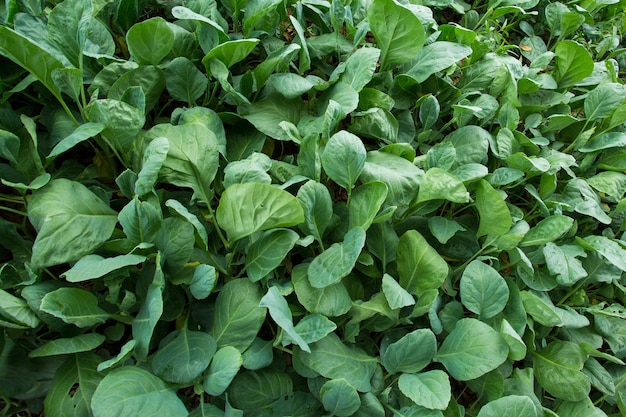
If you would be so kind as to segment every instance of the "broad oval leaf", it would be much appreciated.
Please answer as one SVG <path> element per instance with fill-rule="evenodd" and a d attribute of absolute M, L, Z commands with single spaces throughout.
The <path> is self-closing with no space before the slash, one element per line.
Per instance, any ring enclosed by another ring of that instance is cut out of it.
<path fill-rule="evenodd" d="M 367 10 L 367 15 L 371 30 L 381 51 L 381 67 L 385 69 L 392 65 L 405 63 L 409 61 L 419 53 L 423 46 L 425 35 L 424 28 L 419 18 L 410 10 L 392 0 L 374 0 Z"/>
<path fill-rule="evenodd" d="M 174 34 L 168 23 L 162 17 L 155 17 L 136 24 L 129 29 L 126 35 L 126 40 L 131 57 L 137 62 L 142 65 L 157 65 L 167 56 L 174 46 L 175 38 Z"/>
<path fill-rule="evenodd" d="M 419 191 L 417 199 L 417 204 L 431 200 L 446 200 L 458 203 L 466 203 L 469 199 L 469 195 L 463 183 L 455 176 L 447 171 L 437 167 L 431 167 L 421 179 Z"/>
<path fill-rule="evenodd" d="M 500 334 L 488 325 L 478 320 L 471 318 L 465 318 L 458 321 L 452 332 L 446 337 L 434 359 L 442 363 L 453 378 L 462 381 L 466 381 L 477 378 L 497 368 L 507 359 L 508 351 L 508 346 Z"/>
<path fill-rule="evenodd" d="M 235 348 L 231 346 L 224 346 L 216 352 L 211 361 L 208 371 L 204 380 L 203 386 L 206 393 L 213 396 L 219 396 L 226 390 L 238 372 L 243 362 L 241 353 Z"/>
<path fill-rule="evenodd" d="M 333 214 L 332 205 L 332 199 L 329 191 L 324 185 L 315 181 L 307 181 L 299 190 L 296 196 L 303 208 L 305 220 L 299 227 L 306 233 L 315 237 L 318 242 L 323 245 L 323 239 L 322 238 L 331 220 Z"/>
<path fill-rule="evenodd" d="M 233 346 L 243 353 L 254 340 L 266 316 L 266 309 L 259 307 L 262 295 L 258 286 L 247 279 L 236 279 L 225 284 L 221 290 L 215 302 L 215 310 L 211 333 L 217 342 L 219 348 L 226 346 Z"/>
<path fill-rule="evenodd" d="M 196 331 L 190 331 L 184 328 L 183 330 L 175 332 L 169 334 L 166 342 L 161 346 L 152 359 L 152 368 L 156 375 L 160 377 L 166 381 L 178 384 L 189 384 L 203 372 L 208 366 L 217 348 L 216 341 L 207 333 Z"/>
<path fill-rule="evenodd" d="M 534 403 L 528 396 L 513 395 L 510 395 L 494 400 L 484 405 L 478 413 L 477 417 L 499 417 L 507 415 L 511 415 L 517 417 L 537 417 L 537 409 Z"/>
<path fill-rule="evenodd" d="M 566 233 L 572 227 L 574 220 L 570 217 L 562 215 L 552 215 L 542 220 L 527 232 L 520 244 L 520 246 L 530 246 L 539 245 L 554 241 L 558 239 Z"/>
<path fill-rule="evenodd" d="M 501 312 L 505 307 L 508 301 L 509 295 L 509 290 L 505 280 L 494 268 L 478 260 L 473 260 L 465 269 L 460 281 L 460 295 L 464 306 L 469 310 L 477 314 L 483 319 L 491 318 Z"/>
<path fill-rule="evenodd" d="M 441 370 L 433 370 L 431 371 L 415 374 L 409 374 L 405 373 L 401 375 L 398 381 L 398 386 L 402 393 L 411 399 L 415 404 L 433 410 L 444 410 L 447 408 L 451 398 L 451 385 L 447 374 Z"/>
<path fill-rule="evenodd" d="M 362 170 L 366 159 L 366 151 L 362 142 L 357 136 L 345 131 L 341 131 L 331 136 L 321 156 L 322 165 L 327 175 L 335 182 L 345 189 L 350 191 L 354 185 Z"/>
<path fill-rule="evenodd" d="M 277 227 L 294 226 L 304 221 L 304 212 L 297 198 L 287 192 L 269 184 L 253 183 L 246 183 L 242 184 L 234 184 L 227 188 L 222 195 L 216 214 L 219 225 L 227 232 L 229 240 L 233 242 L 255 232 Z"/>
<path fill-rule="evenodd" d="M 307 352 L 311 352 L 307 343 L 294 329 L 292 313 L 286 300 L 282 295 L 276 286 L 272 286 L 262 298 L 259 304 L 260 307 L 266 307 L 275 323 L 279 325 L 291 339 L 296 342 L 301 349 Z"/>
<path fill-rule="evenodd" d="M 590 75 L 593 71 L 594 66 L 592 57 L 587 50 L 583 46 L 576 42 L 571 40 L 563 40 L 556 45 L 555 52 L 555 78 L 560 88 L 566 87 L 570 87 Z"/>
<path fill-rule="evenodd" d="M 90 333 L 68 338 L 63 338 L 55 339 L 40 346 L 29 353 L 29 357 L 41 357 L 91 351 L 101 345 L 105 340 L 105 336 L 97 333 Z"/>
<path fill-rule="evenodd" d="M 70 282 L 79 282 L 102 277 L 110 272 L 130 266 L 139 264 L 146 260 L 145 256 L 133 254 L 121 255 L 110 258 L 104 258 L 98 255 L 92 254 L 83 257 L 71 268 L 61 276 Z"/>
<path fill-rule="evenodd" d="M 478 210 L 480 218 L 479 227 L 477 233 L 477 237 L 488 235 L 495 237 L 500 236 L 508 232 L 512 225 L 512 218 L 506 203 L 502 198 L 499 192 L 494 189 L 486 180 L 479 180 L 476 190 L 476 206 Z"/>
<path fill-rule="evenodd" d="M 353 415 L 358 410 L 361 405 L 361 401 L 357 390 L 344 379 L 332 379 L 323 384 L 320 390 L 320 398 L 325 409 L 333 415 L 341 417 L 345 417 Z"/>
<path fill-rule="evenodd" d="M 214 48 L 203 58 L 202 62 L 208 67 L 207 63 L 208 63 L 210 59 L 217 59 L 223 63 L 228 68 L 244 59 L 249 55 L 259 42 L 259 39 L 239 39 L 221 43 Z"/>
<path fill-rule="evenodd" d="M 382 281 L 382 290 L 389 305 L 393 310 L 415 304 L 415 300 L 413 296 L 398 283 L 393 277 L 388 274 L 384 274 Z"/>
<path fill-rule="evenodd" d="M 423 171 L 407 160 L 397 155 L 379 151 L 372 151 L 367 154 L 366 162 L 361 173 L 360 180 L 364 183 L 376 181 L 382 182 L 386 184 L 388 188 L 388 193 L 386 203 L 390 205 L 408 205 L 417 193 Z"/>
<path fill-rule="evenodd" d="M 352 307 L 352 300 L 345 286 L 340 282 L 328 286 L 323 288 L 316 288 L 311 285 L 308 278 L 308 264 L 300 264 L 295 267 L 292 272 L 292 280 L 295 292 L 299 302 L 311 313 L 317 313 L 332 317 L 336 317 L 346 313 Z"/>
<path fill-rule="evenodd" d="M 289 375 L 276 369 L 264 369 L 264 370 L 240 372 L 233 380 L 227 392 L 229 400 L 236 407 L 247 412 L 267 406 L 276 400 L 293 392 L 293 381 Z"/>
<path fill-rule="evenodd" d="M 49 293 L 42 298 L 40 309 L 45 312 L 61 319 L 68 324 L 73 324 L 80 328 L 90 327 L 105 322 L 111 315 L 99 307 L 97 297 L 91 292 L 78 288 L 60 288 Z"/>
<path fill-rule="evenodd" d="M 533 353 L 533 359 L 535 376 L 540 385 L 551 394 L 558 398 L 568 401 L 580 401 L 586 398 L 590 390 L 590 381 L 588 376 L 581 372 L 587 356 L 586 352 L 576 343 L 563 341 L 556 341 L 551 343 L 541 351 Z"/>
<path fill-rule="evenodd" d="M 248 249 L 246 257 L 246 270 L 248 277 L 251 281 L 255 282 L 261 279 L 271 272 L 281 264 L 291 249 L 293 248 L 300 237 L 296 232 L 288 229 L 273 229 L 267 231 L 259 238 L 252 243 Z"/>
<path fill-rule="evenodd" d="M 434 333 L 429 329 L 419 329 L 405 335 L 397 341 L 389 345 L 384 352 L 381 361 L 386 370 L 392 374 L 400 372 L 409 373 L 417 373 L 427 366 L 432 361 L 437 349 L 437 341 Z"/>
<path fill-rule="evenodd" d="M 91 252 L 109 239 L 117 222 L 117 214 L 108 205 L 80 183 L 64 179 L 57 179 L 40 189 L 34 191 L 28 205 L 28 211 L 29 219 L 38 232 L 33 248 L 33 254 L 31 260 L 33 268 L 40 268 L 77 260 Z"/>
<path fill-rule="evenodd" d="M 116 417 L 124 415 L 166 415 L 172 417 L 186 417 L 188 412 L 182 401 L 177 396 L 175 390 L 160 379 L 147 371 L 137 367 L 126 366 L 114 370 L 105 376 L 96 389 L 91 400 L 91 405 L 94 417 Z"/>
<path fill-rule="evenodd" d="M 308 276 L 310 284 L 316 288 L 323 288 L 337 283 L 351 272 L 354 267 L 363 247 L 364 247 L 366 234 L 364 230 L 359 227 L 355 227 L 346 234 L 342 243 L 336 243 L 313 259 L 308 269 Z"/>
<path fill-rule="evenodd" d="M 432 289 L 437 289 L 444 281 L 448 274 L 449 270 L 447 263 L 416 229 L 412 230 L 405 233 L 400 239 L 398 245 L 397 254 L 398 272 L 401 286 L 410 293 L 419 296 L 425 291 Z"/>
<path fill-rule="evenodd" d="M 424 82 L 430 76 L 449 67 L 467 57 L 472 53 L 472 48 L 462 44 L 444 41 L 437 41 L 425 46 L 419 53 L 413 62 L 414 66 L 405 73 L 410 76 L 420 83 Z"/>

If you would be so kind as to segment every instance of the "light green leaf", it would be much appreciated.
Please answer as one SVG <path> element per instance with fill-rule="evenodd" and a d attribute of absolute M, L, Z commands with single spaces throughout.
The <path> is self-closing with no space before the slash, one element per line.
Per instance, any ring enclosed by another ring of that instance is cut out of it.
<path fill-rule="evenodd" d="M 584 241 L 591 246 L 607 260 L 613 265 L 626 272 L 626 250 L 617 242 L 605 236 L 591 235 L 584 238 Z"/>
<path fill-rule="evenodd" d="M 144 359 L 147 357 L 153 333 L 156 325 L 163 313 L 164 305 L 163 296 L 163 292 L 165 285 L 165 280 L 161 265 L 161 256 L 158 252 L 155 262 L 155 270 L 152 282 L 148 287 L 145 298 L 138 313 L 132 323 L 132 337 L 136 340 L 135 355 L 138 359 Z"/>
<path fill-rule="evenodd" d="M 216 351 L 217 345 L 215 340 L 207 333 L 196 331 L 192 331 L 185 328 L 181 330 L 170 333 L 167 338 L 153 357 L 151 364 L 155 374 L 166 381 L 178 384 L 188 384 L 194 381 L 208 366 L 211 359 Z"/>
<path fill-rule="evenodd" d="M 97 333 L 90 333 L 68 338 L 58 338 L 41 345 L 29 353 L 30 358 L 69 354 L 90 351 L 101 345 L 105 340 L 105 336 Z"/>
<path fill-rule="evenodd" d="M 362 142 L 357 136 L 345 131 L 341 131 L 331 136 L 321 156 L 322 165 L 327 175 L 335 182 L 350 192 L 360 174 L 361 174 L 366 158 L 366 151 Z"/>
<path fill-rule="evenodd" d="M 346 313 L 352 307 L 352 300 L 345 286 L 340 282 L 328 286 L 323 288 L 316 288 L 311 285 L 308 278 L 308 264 L 299 264 L 292 270 L 292 281 L 298 300 L 309 312 L 321 314 L 331 317 L 336 317 Z"/>
<path fill-rule="evenodd" d="M 268 366 L 272 363 L 274 357 L 273 352 L 273 345 L 272 341 L 266 341 L 257 337 L 242 355 L 243 365 L 247 370 L 256 370 L 264 368 Z"/>
<path fill-rule="evenodd" d="M 563 323 L 554 306 L 550 303 L 546 303 L 545 301 L 529 291 L 522 291 L 520 294 L 525 310 L 534 320 L 543 325 L 548 327 L 557 326 L 561 326 Z"/>
<path fill-rule="evenodd" d="M 586 179 L 587 183 L 599 192 L 604 193 L 618 201 L 621 200 L 626 192 L 626 174 L 610 171 L 604 171 Z"/>
<path fill-rule="evenodd" d="M 102 124 L 106 127 L 100 134 L 122 155 L 127 158 L 139 133 L 142 129 L 146 121 L 144 111 L 134 106 L 123 101 L 112 99 L 91 100 L 83 111 L 83 115 L 88 121 Z"/>
<path fill-rule="evenodd" d="M 331 415 L 335 415 L 341 417 L 345 417 L 353 415 L 359 408 L 361 404 L 361 401 L 357 390 L 344 379 L 332 379 L 323 384 L 320 390 L 320 398 L 324 407 Z"/>
<path fill-rule="evenodd" d="M 480 220 L 477 236 L 490 235 L 495 237 L 500 236 L 508 232 L 512 225 L 512 219 L 508 208 L 500 193 L 493 188 L 486 180 L 480 180 L 477 185 L 476 192 L 476 206 L 479 212 Z"/>
<path fill-rule="evenodd" d="M 235 348 L 231 346 L 224 346 L 215 353 L 211 361 L 208 371 L 204 380 L 203 387 L 206 393 L 212 396 L 219 396 L 226 390 L 238 372 L 243 362 L 241 353 Z"/>
<path fill-rule="evenodd" d="M 31 260 L 33 268 L 40 268 L 76 260 L 89 253 L 109 239 L 117 222 L 117 214 L 104 202 L 80 183 L 64 179 L 55 179 L 42 188 L 34 191 L 28 205 L 29 219 L 38 232 L 33 248 L 33 254 Z"/>
<path fill-rule="evenodd" d="M 366 235 L 364 230 L 359 227 L 355 227 L 346 234 L 342 243 L 335 243 L 329 248 L 313 259 L 308 269 L 308 276 L 310 284 L 316 288 L 323 288 L 336 283 L 349 274 L 354 267 L 364 245 Z"/>
<path fill-rule="evenodd" d="M 96 389 L 91 400 L 91 406 L 95 417 L 117 417 L 123 415 L 166 415 L 170 417 L 186 417 L 188 412 L 182 401 L 177 396 L 175 390 L 160 379 L 147 371 L 137 367 L 124 366 L 113 370 L 105 376 Z"/>
<path fill-rule="evenodd" d="M 437 41 L 425 46 L 419 53 L 412 63 L 413 67 L 406 72 L 406 75 L 410 76 L 420 83 L 424 82 L 430 76 L 451 66 L 472 54 L 472 48 L 462 44 L 444 41 Z M 425 126 L 427 129 L 429 126 Z"/>
<path fill-rule="evenodd" d="M 301 49 L 300 45 L 295 43 L 291 43 L 271 52 L 264 61 L 258 64 L 253 70 L 254 76 L 257 83 L 257 88 L 261 88 L 265 84 L 267 80 L 277 67 L 291 61 L 294 55 Z"/>
<path fill-rule="evenodd" d="M 255 282 L 261 279 L 271 272 L 281 264 L 289 252 L 293 248 L 300 237 L 296 232 L 288 229 L 273 229 L 264 232 L 262 236 L 253 242 L 248 249 L 246 257 L 246 269 L 248 277 L 251 281 Z"/>
<path fill-rule="evenodd" d="M 557 240 L 565 234 L 572 227 L 574 220 L 570 217 L 562 215 L 552 215 L 542 220 L 527 232 L 524 238 L 520 243 L 520 246 L 531 246 L 540 245 Z"/>
<path fill-rule="evenodd" d="M 500 332 L 509 347 L 509 358 L 516 361 L 526 358 L 527 348 L 524 342 L 521 337 L 507 320 L 503 318 L 502 322 Z"/>
<path fill-rule="evenodd" d="M 142 166 L 135 183 L 135 193 L 139 196 L 143 196 L 152 191 L 157 181 L 159 172 L 166 158 L 169 151 L 169 140 L 165 137 L 158 137 L 149 143 L 144 152 Z"/>
<path fill-rule="evenodd" d="M 392 374 L 400 372 L 407 373 L 417 373 L 427 366 L 432 361 L 437 349 L 437 341 L 434 333 L 429 329 L 419 329 L 405 335 L 397 341 L 387 346 L 381 359 L 383 366 Z"/>
<path fill-rule="evenodd" d="M 428 218 L 428 226 L 430 231 L 433 235 L 440 243 L 445 244 L 454 236 L 457 232 L 466 230 L 462 225 L 455 221 L 439 216 L 433 216 Z"/>
<path fill-rule="evenodd" d="M 184 220 L 193 226 L 197 244 L 207 250 L 208 250 L 208 235 L 205 227 L 196 216 L 192 213 L 182 204 L 178 200 L 170 199 L 165 202 L 165 206 L 168 207 L 170 214 L 182 220 Z"/>
<path fill-rule="evenodd" d="M 346 66 L 344 71 L 340 78 L 341 81 L 351 86 L 355 91 L 360 92 L 371 80 L 376 69 L 381 52 L 379 49 L 370 47 L 366 48 L 364 47 L 357 50 L 349 56 L 345 63 Z"/>
<path fill-rule="evenodd" d="M 105 126 L 100 123 L 94 123 L 88 122 L 83 124 L 82 124 L 74 130 L 71 134 L 60 141 L 50 152 L 46 158 L 46 162 L 48 162 L 57 156 L 72 148 L 79 143 L 93 137 L 102 132 Z"/>
<path fill-rule="evenodd" d="M 508 346 L 504 340 L 493 328 L 482 322 L 472 318 L 465 318 L 458 321 L 454 329 L 445 339 L 434 359 L 442 363 L 454 379 L 465 381 L 477 378 L 497 368 L 506 360 L 508 353 Z"/>
<path fill-rule="evenodd" d="M 71 268 L 66 272 L 60 275 L 70 282 L 80 282 L 101 277 L 113 271 L 144 262 L 146 258 L 145 256 L 132 254 L 118 256 L 110 258 L 104 258 L 98 255 L 92 254 L 83 257 Z"/>
<path fill-rule="evenodd" d="M 456 162 L 461 165 L 471 163 L 486 164 L 488 157 L 488 149 L 491 138 L 491 134 L 481 127 L 473 125 L 467 125 L 455 130 L 446 137 L 454 146 L 456 150 Z"/>
<path fill-rule="evenodd" d="M 402 393 L 408 397 L 416 404 L 429 409 L 444 410 L 447 408 L 451 398 L 451 385 L 447 374 L 441 370 L 433 370 L 427 372 L 416 374 L 409 374 L 405 373 L 401 375 L 398 381 L 398 386 Z"/>
<path fill-rule="evenodd" d="M 311 80 L 293 73 L 278 73 L 270 75 L 269 81 L 271 84 L 280 94 L 289 99 L 294 99 L 299 97 L 313 88 L 314 84 Z"/>
<path fill-rule="evenodd" d="M 507 415 L 510 415 L 518 417 L 537 417 L 537 409 L 531 399 L 527 396 L 513 395 L 509 395 L 490 402 L 483 406 L 476 417 L 499 417 Z"/>
<path fill-rule="evenodd" d="M 206 298 L 209 296 L 216 284 L 218 276 L 214 266 L 202 264 L 196 267 L 189 287 L 190 291 L 194 298 L 201 300 Z"/>
<path fill-rule="evenodd" d="M 433 200 L 446 200 L 458 203 L 465 203 L 469 201 L 469 195 L 463 183 L 452 174 L 438 167 L 432 167 L 426 171 L 425 175 L 421 179 L 417 201 L 417 203 Z"/>
<path fill-rule="evenodd" d="M 186 102 L 190 107 L 206 92 L 208 84 L 208 77 L 200 71 L 191 60 L 185 57 L 177 57 L 169 63 L 165 69 L 166 83 L 166 87 L 168 92 L 174 99 Z"/>
<path fill-rule="evenodd" d="M 170 273 L 181 271 L 192 256 L 194 248 L 194 229 L 190 223 L 175 217 L 168 217 L 163 220 L 162 225 L 156 238 L 154 243 L 161 253 L 165 261 L 164 264 L 165 271 Z"/>
<path fill-rule="evenodd" d="M 460 281 L 460 294 L 463 305 L 469 310 L 479 315 L 480 318 L 485 319 L 491 318 L 501 312 L 505 307 L 508 301 L 509 295 L 509 290 L 505 280 L 494 268 L 478 260 L 473 260 L 465 269 Z"/>
<path fill-rule="evenodd" d="M 379 151 L 372 151 L 367 154 L 366 162 L 359 179 L 364 183 L 376 181 L 382 182 L 386 184 L 388 188 L 388 194 L 386 203 L 390 205 L 408 205 L 417 193 L 420 183 L 420 179 L 423 175 L 423 171 L 402 157 L 392 154 Z"/>
<path fill-rule="evenodd" d="M 618 148 L 626 146 L 626 133 L 618 131 L 614 132 L 609 132 L 600 134 L 594 137 L 579 149 L 582 152 L 593 152 L 605 149 Z"/>
<path fill-rule="evenodd" d="M 167 56 L 174 46 L 175 38 L 174 33 L 165 20 L 160 17 L 154 17 L 133 25 L 128 31 L 126 35 L 126 42 L 131 56 L 135 61 L 141 65 L 157 65 Z"/>
<path fill-rule="evenodd" d="M 217 173 L 219 158 L 218 140 L 214 133 L 208 129 L 204 124 L 190 123 L 181 125 L 160 124 L 153 127 L 145 134 L 147 140 L 163 137 L 167 138 L 169 142 L 169 151 L 158 176 L 164 181 L 182 187 L 190 187 L 206 204 L 210 203 L 210 186 Z"/>
<path fill-rule="evenodd" d="M 381 182 L 376 181 L 364 184 L 355 189 L 351 196 L 349 206 L 349 228 L 360 227 L 366 230 L 369 228 L 379 211 L 387 197 L 388 191 L 387 185 Z"/>
<path fill-rule="evenodd" d="M 564 40 L 557 44 L 555 50 L 555 64 L 556 64 L 554 76 L 560 88 L 570 87 L 587 77 L 593 72 L 594 65 L 591 57 L 588 51 L 583 46 L 576 42 L 571 40 Z"/>
<path fill-rule="evenodd" d="M 424 28 L 419 18 L 409 9 L 391 0 L 374 0 L 367 10 L 367 15 L 371 30 L 381 51 L 381 68 L 386 69 L 392 65 L 406 63 L 418 54 L 422 48 L 425 36 Z"/>
<path fill-rule="evenodd" d="M 120 352 L 115 356 L 105 361 L 99 362 L 97 369 L 98 372 L 102 372 L 111 368 L 121 363 L 124 363 L 131 356 L 136 343 L 136 342 L 133 338 L 127 342 L 120 348 Z"/>
<path fill-rule="evenodd" d="M 36 314 L 32 311 L 27 302 L 22 299 L 17 297 L 2 289 L 0 289 L 0 316 L 10 320 L 21 327 L 23 326 L 27 328 L 36 328 L 40 321 Z"/>
<path fill-rule="evenodd" d="M 605 417 L 608 415 L 599 408 L 595 406 L 593 401 L 588 396 L 586 398 L 580 401 L 573 402 L 571 401 L 565 401 L 561 402 L 556 410 L 559 414 L 559 416 L 574 417 Z M 618 393 L 619 400 L 623 405 L 622 395 Z M 623 410 L 623 407 L 618 407 L 622 410 Z"/>
<path fill-rule="evenodd" d="M 80 328 L 90 327 L 105 322 L 111 315 L 98 306 L 98 299 L 93 293 L 79 288 L 67 288 L 60 288 L 49 293 L 42 298 L 40 309 L 45 312 L 61 319 L 68 324 L 73 324 Z"/>
<path fill-rule="evenodd" d="M 546 261 L 546 265 L 551 274 L 556 276 L 557 282 L 561 285 L 570 286 L 588 275 L 586 270 L 584 269 L 581 261 L 576 258 L 579 256 L 586 257 L 586 253 L 581 247 L 574 245 L 568 245 L 558 246 L 551 242 L 545 244 L 542 250 Z"/>
<path fill-rule="evenodd" d="M 287 192 L 269 184 L 250 183 L 234 184 L 227 188 L 222 195 L 216 214 L 219 225 L 226 231 L 231 242 L 235 241 L 256 232 L 273 228 L 297 225 L 304 221 L 304 212 L 297 198 Z"/>
<path fill-rule="evenodd" d="M 558 398 L 569 401 L 580 401 L 586 398 L 590 390 L 590 382 L 588 377 L 581 372 L 587 356 L 583 349 L 577 343 L 562 341 L 556 341 L 551 343 L 539 352 L 533 352 L 533 359 L 535 376 L 540 385 L 552 395 Z"/>
<path fill-rule="evenodd" d="M 400 285 L 393 277 L 388 274 L 384 274 L 382 281 L 382 290 L 389 305 L 393 310 L 415 304 L 415 300 L 413 296 Z"/>
<path fill-rule="evenodd" d="M 311 353 L 298 352 L 298 353 L 303 364 L 329 379 L 340 378 L 346 379 L 348 383 L 361 392 L 368 392 L 372 389 L 370 381 L 376 370 L 376 365 L 378 361 L 374 358 L 369 356 L 360 349 L 354 346 L 345 345 L 338 337 L 335 333 L 330 333 L 321 340 L 310 345 Z"/>
<path fill-rule="evenodd" d="M 328 190 L 324 185 L 315 181 L 307 181 L 299 190 L 297 194 L 297 198 L 304 210 L 305 221 L 299 227 L 306 233 L 313 236 L 319 243 L 323 242 L 323 236 L 326 229 L 330 223 L 333 214 L 332 207 L 332 199 Z"/>
<path fill-rule="evenodd" d="M 262 295 L 258 286 L 247 279 L 236 279 L 225 284 L 221 290 L 215 302 L 215 310 L 211 333 L 217 342 L 219 348 L 226 346 L 232 346 L 243 352 L 248 348 L 255 338 L 266 316 L 266 309 L 259 307 Z"/>
<path fill-rule="evenodd" d="M 415 230 L 409 230 L 400 239 L 398 244 L 397 255 L 398 272 L 401 286 L 410 293 L 418 296 L 425 291 L 439 288 L 447 276 L 449 271 L 447 263 L 427 241 L 420 233 Z"/>
<path fill-rule="evenodd" d="M 294 329 L 292 313 L 286 300 L 282 295 L 277 287 L 272 286 L 265 295 L 264 295 L 259 304 L 260 307 L 266 307 L 269 311 L 271 317 L 287 334 L 292 340 L 296 342 L 301 349 L 307 352 L 311 352 L 307 343 Z"/>
<path fill-rule="evenodd" d="M 228 398 L 234 406 L 246 412 L 256 410 L 269 405 L 279 398 L 287 396 L 293 392 L 293 383 L 290 377 L 286 373 L 273 369 L 254 371 L 242 371 L 233 380 L 228 390 Z"/>
<path fill-rule="evenodd" d="M 228 68 L 241 61 L 249 55 L 259 42 L 259 39 L 239 39 L 221 43 L 214 48 L 204 57 L 202 61 L 205 66 L 208 67 L 207 62 L 212 59 L 216 59 L 222 62 Z"/>
<path fill-rule="evenodd" d="M 124 232 L 129 239 L 135 243 L 149 242 L 150 243 L 154 242 L 161 227 L 162 223 L 162 214 L 159 208 L 150 202 L 142 202 L 136 197 L 121 210 L 118 216 L 118 220 L 122 226 Z"/>
<path fill-rule="evenodd" d="M 299 321 L 294 328 L 296 331 L 306 343 L 313 343 L 319 341 L 328 334 L 334 331 L 337 327 L 337 325 L 326 317 L 320 314 L 310 314 Z"/>
<path fill-rule="evenodd" d="M 304 113 L 304 108 L 302 100 L 298 99 L 289 100 L 281 95 L 276 94 L 263 100 L 257 101 L 250 104 L 243 104 L 238 107 L 238 113 L 245 119 L 252 123 L 256 129 L 270 137 L 280 140 L 290 141 L 291 139 L 284 130 L 280 127 L 280 123 L 284 121 L 297 125 Z"/>
<path fill-rule="evenodd" d="M 78 417 L 91 416 L 91 400 L 97 387 L 103 376 L 95 369 L 102 358 L 92 353 L 82 353 L 69 356 L 57 370 L 44 402 L 44 411 L 47 417 Z"/>
<path fill-rule="evenodd" d="M 245 8 L 243 23 L 243 30 L 244 36 L 248 36 L 261 20 L 262 22 L 267 16 L 272 14 L 277 5 L 281 3 L 280 0 L 249 0 Z"/>
<path fill-rule="evenodd" d="M 585 99 L 584 104 L 584 113 L 587 120 L 592 121 L 608 117 L 618 108 L 622 105 L 626 99 L 626 90 L 622 84 L 614 83 L 607 83 L 605 84 L 601 84 L 590 92 Z"/>

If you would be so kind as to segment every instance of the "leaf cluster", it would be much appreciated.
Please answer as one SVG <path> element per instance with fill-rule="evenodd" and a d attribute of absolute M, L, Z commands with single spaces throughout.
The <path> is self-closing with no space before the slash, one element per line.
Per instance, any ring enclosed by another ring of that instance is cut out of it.
<path fill-rule="evenodd" d="M 616 416 L 626 414 L 626 169 L 625 4 L 623 0 L 548 1 L 374 0 L 141 0 L 7 0 L 0 5 L 0 389 L 3 415 L 90 416 L 371 416 L 485 417 Z"/>

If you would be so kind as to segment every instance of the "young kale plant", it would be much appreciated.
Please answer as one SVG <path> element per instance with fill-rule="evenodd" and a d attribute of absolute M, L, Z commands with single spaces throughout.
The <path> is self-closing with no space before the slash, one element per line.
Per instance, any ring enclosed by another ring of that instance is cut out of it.
<path fill-rule="evenodd" d="M 625 0 L 527 1 L 283 0 L 18 0 L 5 0 L 0 7 L 0 328 L 0 401 L 3 415 L 88 416 L 331 416 L 524 417 L 617 416 L 626 414 L 626 196 Z"/>

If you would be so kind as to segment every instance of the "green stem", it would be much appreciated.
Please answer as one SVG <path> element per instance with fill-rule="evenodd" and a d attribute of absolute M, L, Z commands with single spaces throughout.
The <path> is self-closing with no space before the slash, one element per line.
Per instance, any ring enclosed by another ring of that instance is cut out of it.
<path fill-rule="evenodd" d="M 453 271 L 452 275 L 455 275 L 464 270 L 466 266 L 474 260 L 479 256 L 484 253 L 487 248 L 498 239 L 497 237 L 495 238 L 485 244 L 481 249 L 474 254 L 466 261 L 460 266 Z"/>
<path fill-rule="evenodd" d="M 28 213 L 14 209 L 8 207 L 2 206 L 0 206 L 0 210 L 6 211 L 17 215 L 24 216 L 28 216 Z"/>
<path fill-rule="evenodd" d="M 584 279 L 583 279 L 576 284 L 562 299 L 557 302 L 557 305 L 563 305 L 568 299 L 582 288 L 586 283 L 588 279 L 588 277 Z"/>
<path fill-rule="evenodd" d="M 220 227 L 216 218 L 215 213 L 210 203 L 204 194 L 203 197 L 206 201 L 209 212 L 212 219 L 213 224 L 218 235 L 222 243 L 227 250 L 230 248 L 229 242 L 228 241 L 225 237 Z"/>

